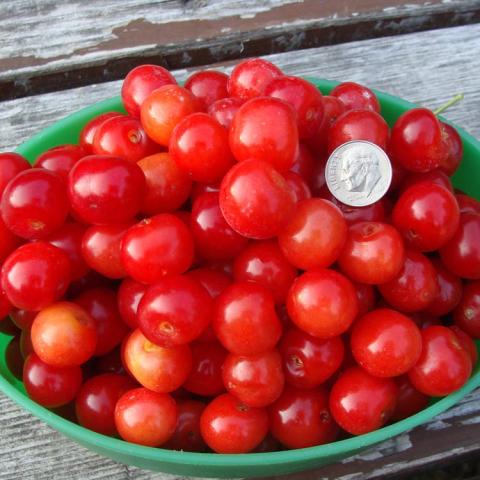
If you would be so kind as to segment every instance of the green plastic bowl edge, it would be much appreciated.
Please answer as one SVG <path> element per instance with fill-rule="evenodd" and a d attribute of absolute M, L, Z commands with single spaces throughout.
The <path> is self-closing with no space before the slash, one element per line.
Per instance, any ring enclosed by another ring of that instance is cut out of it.
<path fill-rule="evenodd" d="M 451 407 L 471 391 L 480 386 L 480 372 L 477 366 L 473 375 L 461 389 L 439 400 L 420 412 L 404 420 L 367 434 L 315 447 L 285 451 L 264 453 L 229 455 L 183 452 L 141 446 L 128 443 L 90 431 L 63 418 L 33 402 L 24 393 L 22 384 L 14 379 L 5 363 L 5 349 L 11 337 L 1 334 L 0 339 L 0 389 L 15 402 L 57 430 L 92 450 L 121 462 L 153 470 L 184 475 L 219 477 L 263 476 L 283 474 L 313 468 L 345 458 L 366 448 L 400 434 L 426 422 Z M 50 126 L 20 145 L 17 151 L 32 161 L 42 152 L 48 148 L 65 143 L 76 143 L 81 126 L 91 118 L 105 111 L 123 111 L 120 98 L 116 97 L 83 109 Z M 474 169 L 480 169 L 480 143 L 462 129 L 456 126 L 464 142 L 464 162 L 454 178 L 455 184 L 470 194 L 478 197 L 479 191 L 474 175 L 468 174 Z M 376 92 L 382 106 L 382 114 L 390 125 L 401 113 L 417 105 L 381 92 Z M 308 78 L 313 83 L 326 95 L 338 82 Z"/>

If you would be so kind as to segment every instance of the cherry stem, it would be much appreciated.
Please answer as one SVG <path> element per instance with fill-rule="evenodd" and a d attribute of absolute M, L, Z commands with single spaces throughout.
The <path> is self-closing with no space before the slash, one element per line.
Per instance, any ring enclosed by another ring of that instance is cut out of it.
<path fill-rule="evenodd" d="M 465 94 L 461 93 L 456 95 L 451 99 L 447 102 L 432 112 L 436 115 L 438 115 L 442 113 L 455 104 L 460 101 L 464 99 L 464 95 Z"/>

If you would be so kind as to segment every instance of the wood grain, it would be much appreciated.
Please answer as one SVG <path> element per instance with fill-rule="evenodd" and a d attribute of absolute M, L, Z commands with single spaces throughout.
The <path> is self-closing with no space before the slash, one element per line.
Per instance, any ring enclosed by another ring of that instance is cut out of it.
<path fill-rule="evenodd" d="M 447 117 L 463 126 L 474 135 L 480 138 L 480 77 L 480 56 L 473 53 L 480 51 L 480 25 L 468 26 L 371 40 L 268 56 L 286 72 L 342 80 L 355 80 L 430 107 L 435 107 L 459 91 L 464 91 L 466 99 L 447 113 Z M 289 476 L 289 480 L 302 480 L 339 479 L 343 480 L 374 479 L 396 476 L 411 476 L 411 472 L 437 464 L 478 454 L 480 450 L 480 392 L 474 392 L 455 407 L 427 424 L 344 461 L 311 472 Z M 119 464 L 90 452 L 57 433 L 15 405 L 5 397 L 0 396 L 0 480 L 34 479 L 39 480 L 101 479 L 124 480 L 134 479 L 149 480 L 172 480 L 177 477 L 149 472 Z M 80 108 L 101 99 L 118 94 L 120 82 L 113 82 L 9 101 L 0 103 L 0 150 L 8 150 L 51 123 Z M 179 79 L 185 78 L 191 70 L 176 71 Z"/>
<path fill-rule="evenodd" d="M 344 0 L 196 0 L 189 1 L 167 0 L 154 1 L 144 0 L 108 0 L 59 2 L 55 0 L 15 0 L 0 3 L 0 100 L 121 78 L 134 65 L 148 61 L 174 68 L 199 65 L 261 54 L 281 52 L 342 42 L 441 27 L 480 22 L 480 0 L 366 0 L 359 2 Z"/>

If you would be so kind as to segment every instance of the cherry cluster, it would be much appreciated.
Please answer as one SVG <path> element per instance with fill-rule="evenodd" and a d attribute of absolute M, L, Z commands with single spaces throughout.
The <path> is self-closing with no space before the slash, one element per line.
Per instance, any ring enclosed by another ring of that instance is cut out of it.
<path fill-rule="evenodd" d="M 425 107 L 404 112 L 390 129 L 381 115 L 378 99 L 370 89 L 352 82 L 341 83 L 327 97 L 306 80 L 287 74 L 263 59 L 242 60 L 230 74 L 203 70 L 190 76 L 183 87 L 161 66 L 145 65 L 133 69 L 123 81 L 122 98 L 127 114 L 107 111 L 86 123 L 76 145 L 62 145 L 43 152 L 31 166 L 17 153 L 0 154 L 0 260 L 1 264 L 0 317 L 4 327 L 11 319 L 22 331 L 8 346 L 7 361 L 22 379 L 29 397 L 92 430 L 143 445 L 197 451 L 233 453 L 307 447 L 370 431 L 413 414 L 426 407 L 431 397 L 448 395 L 466 383 L 478 358 L 473 338 L 480 338 L 480 202 L 453 188 L 450 178 L 460 164 L 463 144 L 457 132 Z M 341 203 L 326 189 L 325 162 L 334 149 L 350 140 L 368 140 L 384 149 L 393 163 L 393 181 L 386 196 L 372 205 L 356 208 Z"/>

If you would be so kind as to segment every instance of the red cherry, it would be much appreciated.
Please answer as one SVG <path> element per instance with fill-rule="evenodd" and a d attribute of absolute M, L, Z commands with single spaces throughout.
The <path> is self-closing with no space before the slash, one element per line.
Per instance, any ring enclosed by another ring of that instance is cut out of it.
<path fill-rule="evenodd" d="M 340 336 L 335 337 L 328 339 L 321 339 L 313 337 L 302 331 L 295 328 L 291 328 L 284 334 L 278 349 L 282 358 L 286 382 L 293 387 L 311 389 L 319 386 L 331 377 L 340 367 L 344 358 L 344 344 Z"/>
<path fill-rule="evenodd" d="M 207 113 L 222 126 L 228 130 L 239 107 L 243 104 L 243 101 L 237 98 L 228 97 L 216 101 L 211 104 L 208 108 Z"/>
<path fill-rule="evenodd" d="M 67 290 L 71 277 L 71 270 L 70 263 L 66 254 L 58 248 L 45 242 L 36 242 L 23 245 L 13 252 L 4 262 L 1 272 L 1 285 L 6 294 L 9 301 L 17 308 L 34 311 L 39 311 L 62 297 Z"/>
<path fill-rule="evenodd" d="M 193 239 L 190 231 L 186 225 L 174 215 L 168 214 L 160 214 L 144 220 L 128 229 L 122 241 L 121 257 L 124 268 L 133 279 L 142 283 L 154 283 L 165 276 L 183 273 L 191 266 L 193 258 Z"/>
<path fill-rule="evenodd" d="M 122 113 L 116 112 L 106 112 L 98 115 L 85 124 L 80 133 L 79 138 L 79 144 L 87 154 L 93 154 L 93 144 L 95 133 L 102 123 L 109 119 L 114 117 L 123 115 Z"/>
<path fill-rule="evenodd" d="M 5 292 L 1 287 L 0 290 L 0 321 L 3 321 L 9 314 L 12 308 L 12 305 L 9 300 Z"/>
<path fill-rule="evenodd" d="M 328 132 L 328 152 L 331 153 L 339 146 L 349 141 L 358 140 L 364 140 L 375 144 L 385 150 L 387 144 L 389 133 L 388 126 L 383 117 L 374 111 L 368 110 L 348 110 L 339 116 L 331 126 Z"/>
<path fill-rule="evenodd" d="M 472 368 L 476 367 L 478 359 L 478 352 L 476 344 L 471 336 L 459 327 L 455 325 L 448 327 L 454 332 L 458 339 L 461 345 L 467 353 L 468 353 L 472 363 Z"/>
<path fill-rule="evenodd" d="M 215 398 L 204 410 L 201 416 L 200 423 L 200 427 L 202 436 L 210 448 L 218 453 L 246 453 L 254 449 L 261 442 L 268 432 L 269 424 L 267 411 L 263 408 L 249 407 L 229 394 L 224 394 Z"/>
<path fill-rule="evenodd" d="M 145 178 L 141 169 L 134 163 L 118 157 L 93 155 L 85 157 L 75 164 L 69 175 L 69 195 L 72 208 L 76 215 L 85 223 L 100 224 L 127 223 L 140 211 L 145 185 Z"/>
<path fill-rule="evenodd" d="M 339 264 L 342 270 L 353 280 L 361 283 L 372 284 L 381 284 L 394 279 L 399 273 L 404 263 L 405 257 L 403 242 L 397 230 L 390 225 L 378 222 L 360 222 L 350 226 L 346 242 L 339 258 Z"/>
<path fill-rule="evenodd" d="M 11 253 L 19 246 L 21 242 L 20 238 L 16 236 L 8 229 L 0 215 L 0 263 L 2 263 L 8 256 Z"/>
<path fill-rule="evenodd" d="M 422 172 L 412 173 L 408 174 L 401 184 L 401 192 L 404 192 L 414 185 L 421 183 L 428 182 L 433 183 L 437 185 L 445 188 L 453 194 L 454 192 L 453 186 L 450 179 L 446 173 L 439 169 L 435 169 L 427 172 Z"/>
<path fill-rule="evenodd" d="M 349 279 L 334 270 L 326 269 L 319 269 L 314 271 L 304 273 L 295 280 L 288 294 L 287 301 L 288 314 L 297 327 L 314 337 L 326 339 L 337 336 L 348 330 L 358 312 L 358 302 L 355 288 Z"/>
<path fill-rule="evenodd" d="M 468 213 L 480 214 L 480 202 L 472 197 L 464 194 L 455 194 L 458 203 L 460 212 L 461 214 Z"/>
<path fill-rule="evenodd" d="M 453 236 L 458 228 L 460 215 L 457 202 L 453 194 L 444 188 L 431 182 L 424 182 L 415 184 L 402 193 L 395 206 L 392 213 L 392 219 L 393 223 L 411 247 L 424 251 L 430 251 L 437 250 L 448 242 Z"/>
<path fill-rule="evenodd" d="M 456 325 L 457 325 L 469 335 L 477 339 L 480 338 L 480 281 L 468 283 L 464 286 L 461 299 L 454 311 L 454 320 Z"/>
<path fill-rule="evenodd" d="M 452 176 L 460 165 L 463 154 L 463 147 L 462 140 L 456 129 L 447 123 L 441 122 L 442 133 L 448 146 L 448 152 L 445 158 L 440 163 L 440 169 L 444 171 L 447 175 Z"/>
<path fill-rule="evenodd" d="M 365 86 L 352 82 L 345 82 L 338 85 L 331 91 L 330 95 L 339 99 L 345 106 L 347 110 L 361 109 L 370 110 L 379 113 L 380 111 L 380 104 L 374 92 Z"/>
<path fill-rule="evenodd" d="M 442 130 L 440 122 L 431 110 L 423 108 L 416 108 L 406 112 L 399 117 L 392 128 L 389 146 L 389 150 L 394 160 L 399 163 L 408 170 L 416 172 L 425 172 L 439 167 L 446 157 L 447 153 L 442 136 Z"/>
<path fill-rule="evenodd" d="M 137 314 L 138 306 L 142 298 L 148 287 L 148 286 L 134 280 L 130 278 L 126 278 L 121 284 L 117 293 L 118 307 L 122 319 L 130 328 L 134 329 L 138 327 Z"/>
<path fill-rule="evenodd" d="M 123 103 L 128 113 L 136 118 L 140 117 L 140 109 L 143 103 L 150 93 L 164 85 L 172 84 L 176 84 L 175 78 L 171 75 L 169 71 L 162 67 L 157 65 L 141 65 L 133 69 L 128 73 L 123 82 L 121 94 Z"/>
<path fill-rule="evenodd" d="M 298 268 L 308 270 L 327 267 L 336 261 L 341 252 L 347 236 L 347 225 L 343 216 L 339 209 L 327 200 L 315 198 L 305 200 L 297 204 L 295 212 L 287 225 L 282 231 L 278 237 L 280 248 L 289 262 Z"/>
<path fill-rule="evenodd" d="M 187 174 L 180 170 L 176 163 L 168 153 L 160 153 L 142 159 L 137 163 L 144 173 L 146 181 L 146 188 L 143 199 L 143 204 L 141 210 L 143 214 L 150 215 L 172 212 L 181 207 L 187 200 L 191 191 L 192 183 Z"/>
<path fill-rule="evenodd" d="M 436 270 L 428 258 L 420 253 L 412 250 L 407 250 L 404 264 L 397 277 L 383 284 L 378 287 L 382 295 L 388 303 L 398 310 L 405 312 L 411 312 L 423 310 L 429 306 L 438 294 L 438 287 Z"/>
<path fill-rule="evenodd" d="M 459 389 L 469 379 L 472 369 L 472 363 L 468 352 L 464 349 L 455 333 L 445 326 L 431 326 L 422 330 L 422 340 L 423 346 L 421 355 L 418 361 L 408 374 L 411 382 L 416 389 L 429 396 L 445 396 Z"/>
<path fill-rule="evenodd" d="M 24 365 L 23 378 L 25 389 L 30 398 L 44 407 L 51 408 L 66 405 L 74 399 L 81 386 L 82 380 L 82 372 L 80 366 L 64 367 L 59 367 L 51 366 L 45 363 L 33 352 L 26 360 Z"/>
<path fill-rule="evenodd" d="M 354 281 L 354 285 L 356 292 L 359 305 L 359 309 L 358 316 L 362 316 L 371 310 L 372 310 L 376 303 L 377 297 L 376 293 L 376 289 L 371 285 L 355 282 Z"/>
<path fill-rule="evenodd" d="M 36 168 L 22 171 L 8 183 L 3 193 L 0 206 L 1 215 L 5 224 L 11 232 L 20 237 L 31 240 L 45 238 L 63 225 L 67 216 L 69 209 L 67 193 L 64 182 L 58 175 L 44 169 Z"/>
<path fill-rule="evenodd" d="M 263 352 L 274 347 L 280 338 L 282 327 L 275 311 L 273 297 L 269 290 L 259 284 L 244 282 L 240 282 L 228 286 L 219 296 L 216 301 L 213 322 L 213 326 L 218 339 L 230 352 L 242 355 L 251 355 Z"/>
<path fill-rule="evenodd" d="M 264 93 L 268 97 L 277 98 L 283 100 L 290 104 L 295 109 L 297 120 L 298 132 L 300 139 L 308 139 L 315 135 L 322 123 L 324 110 L 322 94 L 313 84 L 299 77 L 289 76 L 283 76 L 273 79 L 267 86 Z"/>
<path fill-rule="evenodd" d="M 127 391 L 135 388 L 136 384 L 131 378 L 124 375 L 112 374 L 102 374 L 94 377 L 86 381 L 82 386 L 75 400 L 75 406 L 76 416 L 80 425 L 96 432 L 112 436 L 117 434 L 117 430 L 115 424 L 115 406 L 120 397 Z"/>
<path fill-rule="evenodd" d="M 334 441 L 338 434 L 339 430 L 330 413 L 328 402 L 328 393 L 322 389 L 303 390 L 287 387 L 279 399 L 269 407 L 269 412 L 272 435 L 285 446 L 292 449 L 309 447 Z"/>
<path fill-rule="evenodd" d="M 411 319 L 393 310 L 387 309 L 378 309 L 372 311 L 355 321 L 351 335 L 351 347 L 354 358 L 367 372 L 376 377 L 392 377 L 404 374 L 412 368 L 420 357 L 422 346 L 422 338 L 419 329 Z"/>
<path fill-rule="evenodd" d="M 30 165 L 26 159 L 22 155 L 12 152 L 5 152 L 0 154 L 0 198 L 8 183 L 22 171 L 30 169 Z"/>
<path fill-rule="evenodd" d="M 280 69 L 268 61 L 259 58 L 255 58 L 242 61 L 237 64 L 231 72 L 227 87 L 230 96 L 245 100 L 263 95 L 268 84 L 274 79 L 282 76 L 283 74 Z"/>
<path fill-rule="evenodd" d="M 330 395 L 330 411 L 335 421 L 345 430 L 354 435 L 360 435 L 377 429 L 384 425 L 391 417 L 395 409 L 398 393 L 398 387 L 392 378 L 378 378 L 371 375 L 359 367 L 351 367 L 343 372 L 333 386 Z"/>
<path fill-rule="evenodd" d="M 30 330 L 33 322 L 38 312 L 25 310 L 21 309 L 13 309 L 10 313 L 10 317 L 13 322 L 16 326 L 22 330 Z M 3 292 L 5 300 L 6 298 L 5 293 L 1 290 L 0 297 L 1 297 Z M 1 313 L 0 316 L 1 319 Z"/>
<path fill-rule="evenodd" d="M 460 301 L 462 296 L 462 283 L 459 277 L 448 271 L 438 259 L 432 259 L 432 262 L 436 270 L 438 287 L 436 296 L 427 308 L 426 312 L 435 316 L 442 316 L 451 312 L 457 305 Z"/>
<path fill-rule="evenodd" d="M 303 180 L 301 176 L 291 171 L 290 171 L 283 174 L 284 178 L 287 182 L 291 189 L 294 199 L 295 203 L 311 198 L 312 196 L 310 189 L 307 183 Z"/>
<path fill-rule="evenodd" d="M 161 445 L 167 441 L 174 433 L 177 421 L 178 413 L 175 400 L 168 394 L 151 391 L 145 388 L 140 388 L 128 391 L 121 396 L 116 405 L 114 414 L 116 427 L 121 438 L 128 442 L 134 443 L 151 447 L 156 447 Z"/>
<path fill-rule="evenodd" d="M 463 214 L 460 219 L 460 224 L 454 235 L 440 250 L 440 255 L 445 266 L 453 273 L 461 277 L 469 279 L 480 279 L 480 243 L 478 240 L 480 237 L 480 215 L 476 214 Z"/>
<path fill-rule="evenodd" d="M 51 148 L 45 151 L 44 153 L 37 157 L 34 163 L 34 167 L 39 168 L 43 168 L 53 172 L 60 176 L 62 179 L 67 180 L 69 172 L 75 164 L 88 153 L 82 146 L 67 144 Z"/>
<path fill-rule="evenodd" d="M 427 407 L 429 403 L 429 397 L 415 389 L 406 375 L 402 375 L 395 380 L 399 388 L 396 407 L 391 419 L 394 421 L 399 421 L 409 417 L 417 413 Z"/>
<path fill-rule="evenodd" d="M 305 181 L 309 188 L 311 187 L 312 179 L 314 172 L 316 161 L 307 145 L 300 143 L 297 150 L 294 163 L 289 172 L 293 172 L 297 174 Z"/>
<path fill-rule="evenodd" d="M 227 84 L 229 77 L 224 73 L 211 70 L 204 70 L 196 72 L 189 76 L 185 82 L 185 88 L 190 91 L 198 99 L 201 104 L 203 109 L 205 110 L 216 101 L 228 97 Z"/>
<path fill-rule="evenodd" d="M 267 162 L 254 160 L 246 160 L 232 167 L 223 180 L 220 188 L 219 201 L 221 210 L 227 222 L 235 231 L 249 238 L 264 239 L 277 235 L 286 224 L 294 208 L 294 200 L 292 192 L 288 184 L 281 174 Z"/>

